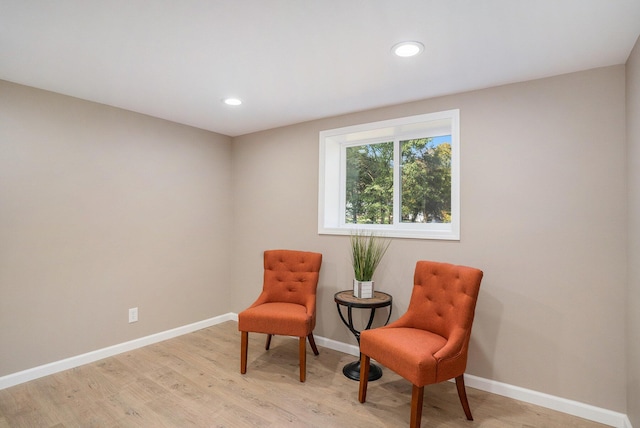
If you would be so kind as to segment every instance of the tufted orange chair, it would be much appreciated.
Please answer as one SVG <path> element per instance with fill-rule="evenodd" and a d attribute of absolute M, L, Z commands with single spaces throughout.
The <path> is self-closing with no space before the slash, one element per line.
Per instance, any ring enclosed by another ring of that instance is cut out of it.
<path fill-rule="evenodd" d="M 248 308 L 238 314 L 238 328 L 241 333 L 241 373 L 246 374 L 248 346 L 248 332 L 267 333 L 265 349 L 269 350 L 272 335 L 299 336 L 300 381 L 304 383 L 306 375 L 306 343 L 307 337 L 315 355 L 319 354 L 312 334 L 316 320 L 316 291 L 322 259 L 322 254 L 310 252 L 287 250 L 270 250 L 264 252 L 264 272 L 263 291 L 256 301 Z"/>
<path fill-rule="evenodd" d="M 418 261 L 415 269 L 413 289 L 407 312 L 397 320 L 384 327 L 362 331 L 360 339 L 361 363 L 359 402 L 365 403 L 371 358 L 413 383 L 412 394 L 410 427 L 420 427 L 423 399 L 424 386 L 455 378 L 458 394 L 467 419 L 473 421 L 467 398 L 463 375 L 466 368 L 468 348 L 475 308 L 483 272 L 475 268 L 428 261 Z"/>

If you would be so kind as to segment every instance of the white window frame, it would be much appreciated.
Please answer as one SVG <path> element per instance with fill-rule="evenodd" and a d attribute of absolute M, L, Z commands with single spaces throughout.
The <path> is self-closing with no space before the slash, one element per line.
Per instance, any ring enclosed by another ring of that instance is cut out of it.
<path fill-rule="evenodd" d="M 445 111 L 351 126 L 336 129 L 321 131 L 319 137 L 318 234 L 348 235 L 357 230 L 370 230 L 384 236 L 406 238 L 452 240 L 460 240 L 460 146 L 459 109 Z M 400 221 L 400 194 L 399 190 L 400 176 L 400 158 L 399 141 L 416 138 L 434 137 L 441 135 L 451 135 L 451 223 L 404 223 Z M 386 141 L 394 141 L 394 224 L 354 224 L 345 222 L 346 158 L 346 147 L 357 145 L 371 144 Z"/>

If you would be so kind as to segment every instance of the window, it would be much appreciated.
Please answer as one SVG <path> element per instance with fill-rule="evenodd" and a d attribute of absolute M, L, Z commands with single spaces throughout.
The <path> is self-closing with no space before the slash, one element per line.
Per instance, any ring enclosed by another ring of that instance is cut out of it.
<path fill-rule="evenodd" d="M 459 196 L 459 110 L 446 111 L 354 126 L 320 132 L 319 209 L 318 233 L 323 234 L 348 234 L 357 229 L 373 230 L 387 236 L 413 238 L 458 240 L 460 219 Z"/>

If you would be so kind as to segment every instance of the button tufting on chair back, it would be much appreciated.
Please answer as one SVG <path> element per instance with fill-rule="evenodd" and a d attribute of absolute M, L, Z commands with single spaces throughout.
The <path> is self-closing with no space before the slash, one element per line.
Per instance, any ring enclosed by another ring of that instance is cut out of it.
<path fill-rule="evenodd" d="M 266 300 L 273 302 L 285 302 L 305 305 L 309 295 L 316 295 L 316 286 L 318 281 L 321 258 L 313 257 L 315 253 L 295 252 L 291 255 L 288 250 L 271 250 L 264 253 L 264 274 L 263 291 L 267 293 Z"/>
<path fill-rule="evenodd" d="M 470 329 L 473 317 L 479 286 L 475 286 L 478 273 L 477 269 L 463 267 L 442 263 L 434 263 L 426 261 L 419 261 L 416 265 L 414 276 L 414 286 L 407 314 L 407 326 L 433 332 L 447 339 L 455 329 Z M 436 316 L 424 316 L 428 314 Z"/>

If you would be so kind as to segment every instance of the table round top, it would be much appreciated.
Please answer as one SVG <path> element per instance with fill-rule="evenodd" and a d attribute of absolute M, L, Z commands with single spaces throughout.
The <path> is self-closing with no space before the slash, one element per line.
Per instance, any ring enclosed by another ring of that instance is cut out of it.
<path fill-rule="evenodd" d="M 391 305 L 392 301 L 392 296 L 386 293 L 378 291 L 374 291 L 374 296 L 371 298 L 358 298 L 353 295 L 353 290 L 344 290 L 334 294 L 334 299 L 336 303 L 357 308 L 378 308 Z"/>

